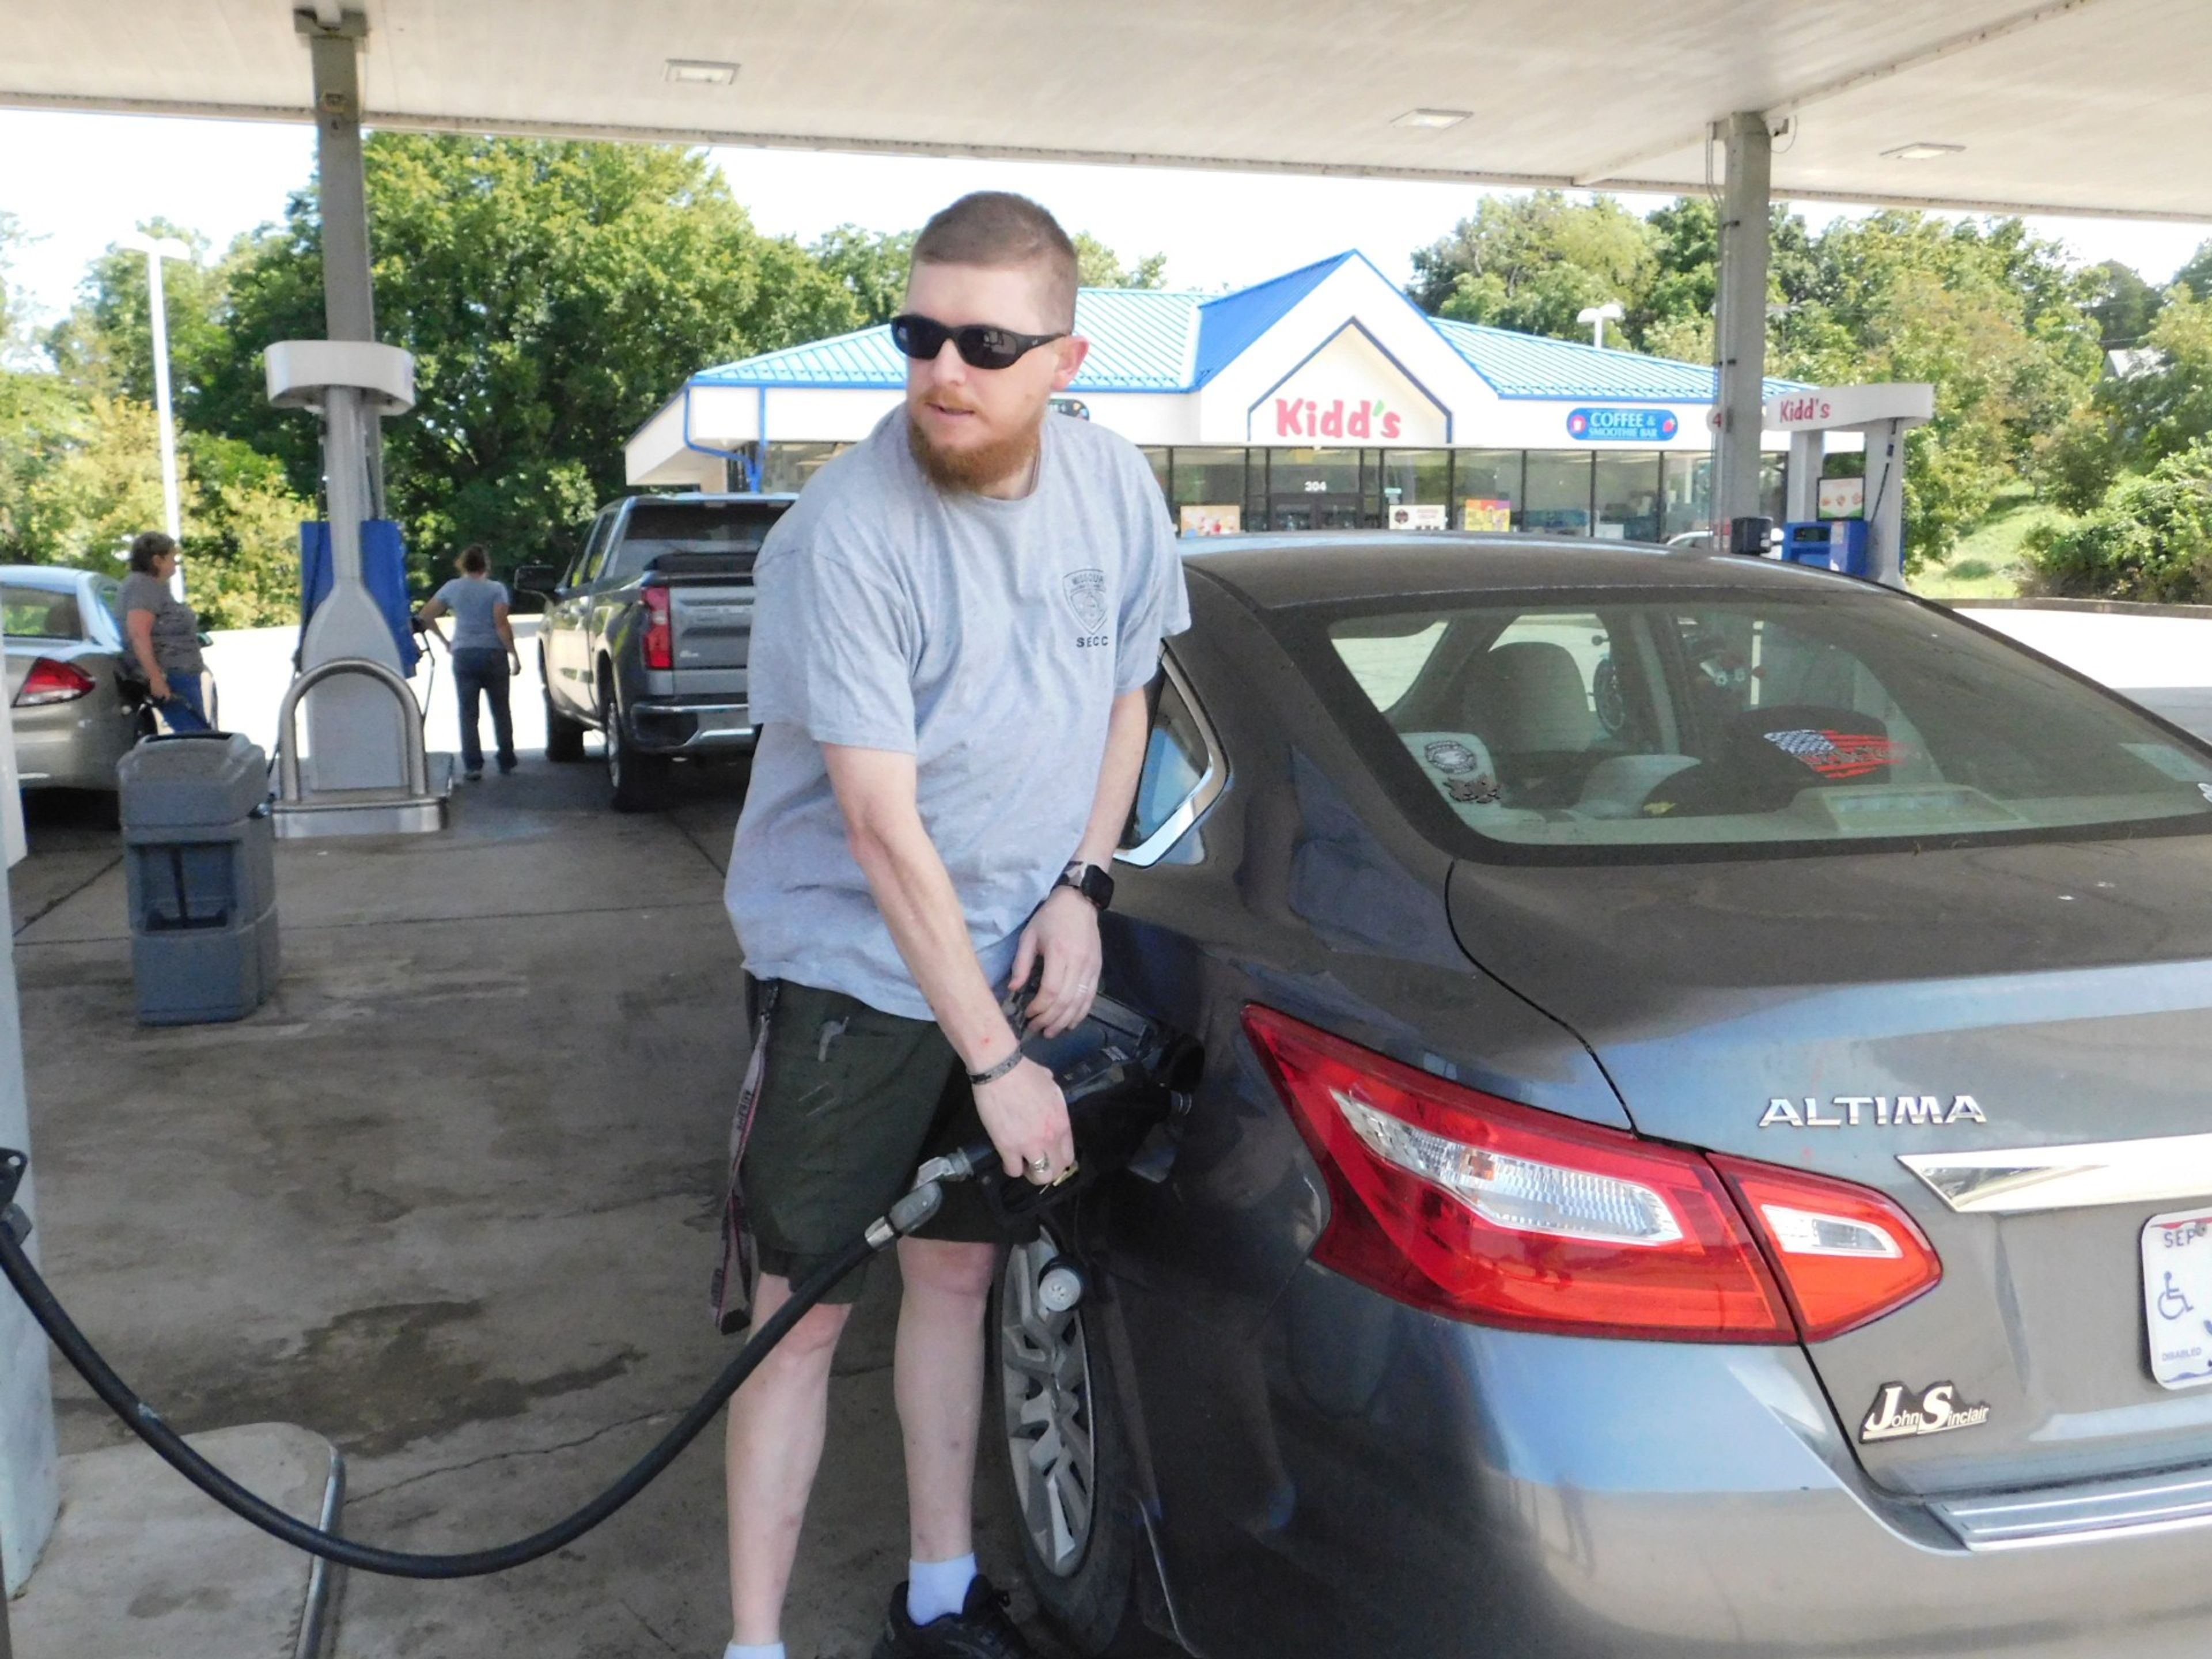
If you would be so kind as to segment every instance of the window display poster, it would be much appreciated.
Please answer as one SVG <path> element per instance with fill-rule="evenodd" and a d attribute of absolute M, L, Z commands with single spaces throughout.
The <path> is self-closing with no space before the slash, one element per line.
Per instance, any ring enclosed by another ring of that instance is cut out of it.
<path fill-rule="evenodd" d="M 1462 528 L 1468 531 L 1480 532 L 1509 532 L 1511 528 L 1512 503 L 1506 499 L 1469 497 L 1463 501 Z"/>
<path fill-rule="evenodd" d="M 1403 530 L 1443 530 L 1447 527 L 1445 508 L 1442 503 L 1428 504 L 1396 503 L 1389 506 L 1388 518 L 1389 528 Z"/>
<path fill-rule="evenodd" d="M 1193 536 L 1214 536 L 1241 533 L 1241 504 L 1184 504 L 1180 508 L 1180 528 L 1182 534 Z"/>

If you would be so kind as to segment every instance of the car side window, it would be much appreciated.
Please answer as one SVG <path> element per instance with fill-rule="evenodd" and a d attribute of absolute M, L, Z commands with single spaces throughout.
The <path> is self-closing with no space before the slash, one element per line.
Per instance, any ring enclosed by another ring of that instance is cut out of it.
<path fill-rule="evenodd" d="M 587 544 L 574 586 L 582 586 L 596 580 L 605 566 L 609 548 L 614 539 L 614 528 L 619 518 L 619 508 L 611 508 L 601 514 L 594 528 L 591 540 Z"/>
<path fill-rule="evenodd" d="M 1152 864 L 1170 848 L 1221 789 L 1223 768 L 1212 738 L 1175 674 L 1169 672 L 1160 682 L 1134 803 L 1116 855 L 1125 862 Z"/>

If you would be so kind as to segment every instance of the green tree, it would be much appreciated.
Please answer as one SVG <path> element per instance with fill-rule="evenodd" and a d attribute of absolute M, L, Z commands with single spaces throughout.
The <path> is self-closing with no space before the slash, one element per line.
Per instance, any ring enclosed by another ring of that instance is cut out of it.
<path fill-rule="evenodd" d="M 10 277 L 18 251 L 24 240 L 17 216 L 0 210 L 0 372 L 35 367 L 36 348 L 33 338 L 27 307 L 16 291 Z"/>
<path fill-rule="evenodd" d="M 853 298 L 856 313 L 854 327 L 869 327 L 885 323 L 899 311 L 903 301 L 915 230 L 884 234 L 849 223 L 836 227 L 810 246 L 809 252 L 829 276 L 842 283 Z"/>
<path fill-rule="evenodd" d="M 2027 550 L 2044 587 L 2057 593 L 2101 595 L 2149 602 L 2197 602 L 2212 598 L 2212 442 L 2199 441 L 2164 458 L 2148 472 L 2119 478 L 2094 512 L 2032 532 Z"/>
<path fill-rule="evenodd" d="M 631 145 L 376 133 L 364 145 L 380 337 L 415 356 L 417 407 L 384 425 L 391 510 L 402 522 L 418 571 L 441 568 L 459 544 L 485 540 L 504 568 L 529 558 L 565 556 L 574 526 L 597 501 L 623 489 L 623 444 L 698 368 L 853 328 L 860 315 L 852 291 L 794 242 L 758 233 L 702 152 Z M 283 223 L 244 240 L 225 257 L 216 327 L 179 373 L 192 387 L 188 421 L 201 430 L 240 440 L 281 463 L 290 490 L 310 498 L 319 484 L 314 422 L 267 406 L 259 353 L 273 341 L 324 333 L 318 204 L 311 189 L 292 197 Z"/>
<path fill-rule="evenodd" d="M 2163 295 L 2131 268 L 2117 260 L 2107 260 L 2083 273 L 2098 284 L 2098 295 L 2087 308 L 2098 324 L 2101 344 L 2108 349 L 2140 346 L 2149 331 L 2163 303 Z"/>
<path fill-rule="evenodd" d="M 1164 285 L 1166 255 L 1158 252 L 1140 258 L 1135 265 L 1124 268 L 1116 252 L 1086 233 L 1078 231 L 1071 238 L 1078 252 L 1079 283 L 1082 287 L 1157 289 Z"/>
<path fill-rule="evenodd" d="M 1425 309 L 1447 317 L 1562 338 L 1588 339 L 1590 325 L 1576 321 L 1579 310 L 1613 301 L 1629 307 L 1639 306 L 1658 269 L 1653 228 L 1608 196 L 1578 204 L 1554 189 L 1520 198 L 1485 197 L 1473 216 L 1461 221 L 1449 234 L 1413 255 L 1414 280 L 1408 291 Z"/>
<path fill-rule="evenodd" d="M 46 349 L 58 371 L 74 380 L 149 404 L 155 396 L 146 255 L 111 245 L 87 270 L 70 313 L 45 334 Z M 181 422 L 192 419 L 198 389 L 196 370 L 221 354 L 229 343 L 217 315 L 225 288 L 225 272 L 209 260 L 206 238 L 157 218 L 137 227 L 143 235 L 178 240 L 192 250 L 192 259 L 163 261 L 164 315 L 168 337 L 173 410 Z"/>
<path fill-rule="evenodd" d="M 2212 300 L 2212 240 L 2203 243 L 2175 272 L 2172 283 L 2187 289 L 2194 298 Z"/>

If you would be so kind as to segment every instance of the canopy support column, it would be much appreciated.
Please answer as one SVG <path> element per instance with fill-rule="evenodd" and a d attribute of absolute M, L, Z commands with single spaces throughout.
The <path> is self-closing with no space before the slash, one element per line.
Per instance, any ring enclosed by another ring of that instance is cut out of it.
<path fill-rule="evenodd" d="M 318 137 L 318 167 L 327 338 L 333 342 L 374 343 L 375 326 L 362 137 L 359 56 L 368 27 L 362 14 L 344 11 L 336 27 L 325 27 L 312 11 L 294 16 L 311 56 Z M 366 659 L 398 672 L 399 650 L 364 580 L 361 535 L 362 520 L 386 517 L 378 409 L 348 383 L 333 382 L 323 399 L 325 496 L 330 530 L 331 583 L 305 629 L 298 666 L 303 674 L 331 661 Z M 398 788 L 404 763 L 387 696 L 357 677 L 322 684 L 307 702 L 309 751 L 317 790 Z"/>
<path fill-rule="evenodd" d="M 1718 234 L 1717 347 L 1720 373 L 1717 389 L 1718 421 L 1713 501 L 1716 530 L 1725 548 L 1730 522 L 1761 514 L 1760 468 L 1770 236 L 1771 137 L 1765 116 L 1753 112 L 1733 114 L 1721 128 L 1725 143 L 1725 183 Z"/>

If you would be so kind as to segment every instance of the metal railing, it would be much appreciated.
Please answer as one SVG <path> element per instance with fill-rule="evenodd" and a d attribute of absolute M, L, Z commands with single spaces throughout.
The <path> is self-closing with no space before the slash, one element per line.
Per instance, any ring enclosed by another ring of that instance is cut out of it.
<path fill-rule="evenodd" d="M 427 797 L 430 793 L 421 709 L 405 680 L 393 668 L 368 659 L 335 659 L 301 673 L 288 690 L 280 706 L 278 719 L 279 800 L 289 804 L 301 803 L 304 799 L 296 728 L 298 704 L 307 692 L 331 678 L 347 674 L 361 674 L 390 690 L 405 711 L 400 723 L 405 747 L 405 783 L 411 797 Z"/>

